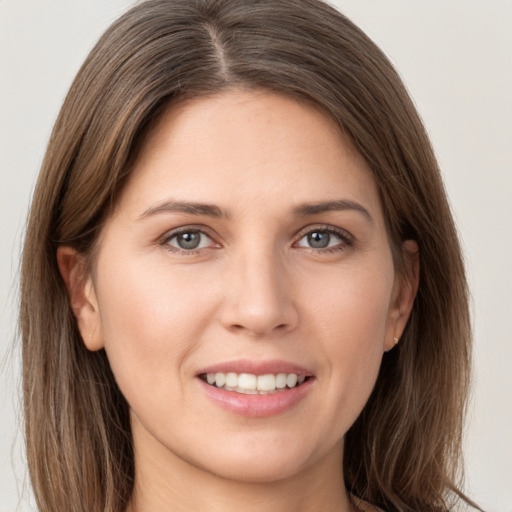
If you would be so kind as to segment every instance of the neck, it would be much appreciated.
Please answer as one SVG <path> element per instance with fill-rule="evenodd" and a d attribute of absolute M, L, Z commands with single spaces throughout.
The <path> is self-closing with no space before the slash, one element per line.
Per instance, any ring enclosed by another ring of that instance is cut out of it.
<path fill-rule="evenodd" d="M 161 512 L 171 510 L 178 512 L 196 510 L 211 512 L 240 512 L 258 512 L 270 510 L 274 512 L 352 512 L 352 508 L 344 486 L 341 460 L 343 450 L 342 443 L 323 458 L 313 463 L 303 470 L 284 479 L 259 482 L 229 479 L 208 472 L 191 464 L 165 449 L 155 440 L 154 450 L 149 449 L 148 444 L 144 442 L 144 453 L 139 453 L 135 442 L 135 465 L 136 471 L 133 495 L 126 512 Z"/>

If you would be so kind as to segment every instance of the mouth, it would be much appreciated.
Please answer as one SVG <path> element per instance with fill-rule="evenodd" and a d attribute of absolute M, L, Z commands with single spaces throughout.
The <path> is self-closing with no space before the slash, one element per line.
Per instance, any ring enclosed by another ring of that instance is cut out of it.
<path fill-rule="evenodd" d="M 232 392 L 249 395 L 266 395 L 279 393 L 300 387 L 313 377 L 304 374 L 290 373 L 270 373 L 259 375 L 248 373 L 220 372 L 214 373 L 203 373 L 199 375 L 199 378 L 210 386 Z"/>
<path fill-rule="evenodd" d="M 261 360 L 239 359 L 216 364 L 200 370 L 196 375 L 200 387 L 211 402 L 235 415 L 251 418 L 260 418 L 279 415 L 296 409 L 312 392 L 315 387 L 316 376 L 310 370 L 285 360 Z"/>

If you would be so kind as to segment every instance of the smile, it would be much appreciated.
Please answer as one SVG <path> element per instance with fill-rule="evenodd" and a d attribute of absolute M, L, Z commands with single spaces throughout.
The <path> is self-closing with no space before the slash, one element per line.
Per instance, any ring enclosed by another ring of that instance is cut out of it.
<path fill-rule="evenodd" d="M 243 359 L 220 363 L 201 369 L 196 375 L 196 381 L 204 394 L 210 402 L 232 414 L 254 418 L 260 418 L 278 415 L 293 410 L 317 388 L 315 374 L 309 369 L 293 363 L 278 359 L 261 361 Z"/>
<path fill-rule="evenodd" d="M 263 395 L 281 392 L 300 386 L 307 380 L 307 376 L 294 373 L 284 373 L 257 375 L 249 373 L 240 373 L 230 372 L 226 373 L 220 372 L 210 373 L 203 374 L 199 377 L 211 386 L 238 393 L 244 394 Z"/>

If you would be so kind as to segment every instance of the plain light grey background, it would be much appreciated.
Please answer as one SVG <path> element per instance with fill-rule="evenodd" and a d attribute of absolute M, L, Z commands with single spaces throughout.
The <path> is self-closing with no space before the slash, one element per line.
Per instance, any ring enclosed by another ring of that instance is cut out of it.
<path fill-rule="evenodd" d="M 488 511 L 512 511 L 512 101 L 512 0 L 431 0 L 427 2 L 408 0 L 337 0 L 334 4 L 364 29 L 385 51 L 397 67 L 410 91 L 429 131 L 440 162 L 465 249 L 469 277 L 473 295 L 475 341 L 474 388 L 466 437 L 466 491 Z M 21 426 L 18 416 L 19 359 L 13 345 L 17 295 L 16 282 L 25 217 L 34 183 L 50 131 L 67 88 L 86 55 L 104 29 L 134 2 L 128 0 L 0 0 L 0 425 L 0 512 L 32 510 L 23 460 Z M 19 501 L 24 488 L 27 496 Z"/>

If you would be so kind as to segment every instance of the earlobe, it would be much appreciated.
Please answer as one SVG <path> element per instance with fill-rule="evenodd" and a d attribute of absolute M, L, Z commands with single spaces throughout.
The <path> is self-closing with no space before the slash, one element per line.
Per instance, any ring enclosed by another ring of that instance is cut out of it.
<path fill-rule="evenodd" d="M 390 312 L 388 330 L 385 342 L 384 351 L 386 352 L 390 350 L 399 342 L 408 320 L 411 313 L 419 285 L 420 271 L 419 249 L 416 242 L 412 240 L 408 240 L 403 243 L 402 248 L 404 268 L 402 272 L 396 277 L 395 288 Z"/>
<path fill-rule="evenodd" d="M 95 351 L 104 347 L 98 303 L 92 278 L 86 269 L 85 257 L 76 250 L 67 246 L 62 246 L 57 249 L 57 260 L 60 273 L 66 286 L 71 307 L 76 318 L 79 329 L 84 343 L 89 350 Z"/>

